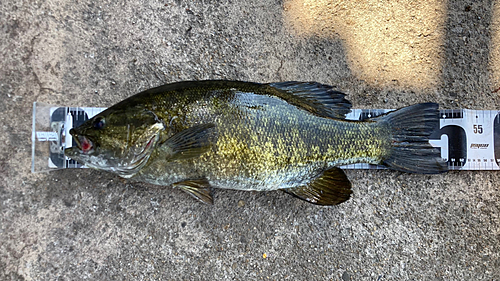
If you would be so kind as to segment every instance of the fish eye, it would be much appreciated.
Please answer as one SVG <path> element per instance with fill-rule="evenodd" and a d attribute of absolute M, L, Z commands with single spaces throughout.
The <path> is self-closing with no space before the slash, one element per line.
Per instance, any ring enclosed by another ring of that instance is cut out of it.
<path fill-rule="evenodd" d="M 103 117 L 99 117 L 95 119 L 93 123 L 93 127 L 97 129 L 103 129 L 105 125 L 105 119 Z"/>

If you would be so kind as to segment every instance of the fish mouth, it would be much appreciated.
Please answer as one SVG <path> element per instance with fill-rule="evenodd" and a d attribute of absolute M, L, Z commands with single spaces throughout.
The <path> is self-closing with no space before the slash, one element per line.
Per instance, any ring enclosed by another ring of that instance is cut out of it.
<path fill-rule="evenodd" d="M 70 132 L 71 136 L 72 134 L 73 139 L 76 143 L 77 146 L 83 153 L 88 154 L 94 151 L 94 146 L 95 148 L 94 142 L 89 138 L 85 136 L 76 134 L 72 129 Z"/>

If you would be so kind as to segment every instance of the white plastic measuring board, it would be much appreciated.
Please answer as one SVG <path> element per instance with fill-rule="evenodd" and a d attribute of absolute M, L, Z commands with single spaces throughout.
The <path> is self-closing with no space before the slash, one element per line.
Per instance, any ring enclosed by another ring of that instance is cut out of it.
<path fill-rule="evenodd" d="M 488 110 L 472 110 L 458 109 L 456 110 L 440 110 L 440 125 L 430 137 L 430 143 L 441 150 L 441 156 L 448 164 L 450 170 L 500 170 L 500 111 Z M 59 107 L 35 102 L 33 106 L 32 163 L 32 172 L 38 172 L 69 168 L 82 168 L 82 165 L 64 156 L 64 148 L 73 146 L 73 140 L 68 130 L 78 126 L 90 118 L 106 109 L 104 108 L 76 107 Z M 356 120 L 364 120 L 391 111 L 387 109 L 354 109 L 347 115 L 347 119 Z M 354 164 L 341 167 L 345 169 L 384 169 L 386 167 L 366 164 Z"/>

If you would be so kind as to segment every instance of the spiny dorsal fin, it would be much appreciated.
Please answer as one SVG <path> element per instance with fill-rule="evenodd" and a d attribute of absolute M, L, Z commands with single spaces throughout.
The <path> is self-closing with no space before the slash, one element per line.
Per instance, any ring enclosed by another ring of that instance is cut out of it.
<path fill-rule="evenodd" d="M 319 205 L 337 205 L 349 199 L 352 192 L 351 188 L 351 184 L 344 172 L 339 168 L 334 167 L 326 171 L 320 176 L 307 185 L 288 189 L 281 189 L 284 191 L 308 202 Z"/>
<path fill-rule="evenodd" d="M 310 112 L 324 117 L 328 117 L 340 119 L 345 119 L 345 115 L 351 111 L 352 104 L 345 98 L 345 94 L 334 90 L 332 86 L 327 85 L 314 82 L 300 82 L 290 81 L 288 82 L 271 83 L 266 85 L 268 85 L 281 91 L 277 95 L 277 96 L 284 99 L 288 102 L 304 109 Z"/>
<path fill-rule="evenodd" d="M 176 160 L 193 158 L 194 157 L 198 157 L 209 149 L 211 144 L 214 140 L 211 139 L 214 126 L 214 124 L 203 124 L 191 127 L 175 134 L 162 143 L 160 149 L 167 151 L 167 159 L 171 161 Z"/>
<path fill-rule="evenodd" d="M 189 194 L 196 199 L 201 202 L 208 204 L 213 204 L 213 199 L 211 189 L 209 184 L 206 179 L 198 179 L 196 180 L 189 180 L 180 182 L 173 184 L 174 187 L 178 187 Z"/>

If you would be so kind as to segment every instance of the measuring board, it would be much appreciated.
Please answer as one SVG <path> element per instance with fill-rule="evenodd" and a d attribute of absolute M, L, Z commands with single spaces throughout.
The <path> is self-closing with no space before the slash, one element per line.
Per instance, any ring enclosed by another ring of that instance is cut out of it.
<path fill-rule="evenodd" d="M 441 150 L 441 156 L 448 164 L 449 170 L 500 170 L 500 111 L 488 110 L 477 110 L 457 109 L 455 110 L 440 110 L 440 124 L 430 137 L 430 144 Z M 83 168 L 81 164 L 64 156 L 64 149 L 74 145 L 69 130 L 80 125 L 107 108 L 73 107 L 66 107 L 54 106 L 35 102 L 33 106 L 32 160 L 32 172 L 38 172 L 69 168 Z M 378 116 L 392 110 L 386 109 L 353 109 L 345 118 L 360 121 Z M 384 169 L 386 167 L 360 163 L 340 167 L 346 169 Z"/>

